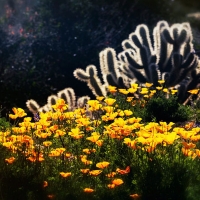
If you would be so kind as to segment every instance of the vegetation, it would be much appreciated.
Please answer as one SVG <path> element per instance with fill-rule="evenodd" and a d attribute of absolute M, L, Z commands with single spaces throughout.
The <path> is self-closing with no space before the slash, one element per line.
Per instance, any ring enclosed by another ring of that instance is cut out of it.
<path fill-rule="evenodd" d="M 143 23 L 147 25 L 151 31 L 159 20 L 167 20 L 169 24 L 176 23 L 181 23 L 190 20 L 192 18 L 186 18 L 187 13 L 198 11 L 199 1 L 191 0 L 189 6 L 187 1 L 178 0 L 172 1 L 167 1 L 163 0 L 159 1 L 153 0 L 150 5 L 147 0 L 136 1 L 122 0 L 118 1 L 110 0 L 88 0 L 84 1 L 78 0 L 69 1 L 59 0 L 40 0 L 36 1 L 22 0 L 2 0 L 0 3 L 0 50 L 0 89 L 1 93 L 0 98 L 1 105 L 5 108 L 2 113 L 3 117 L 10 111 L 13 106 L 25 107 L 25 102 L 29 99 L 35 98 L 40 105 L 46 105 L 46 97 L 51 95 L 67 87 L 73 88 L 78 96 L 89 95 L 91 98 L 93 95 L 89 89 L 73 77 L 73 72 L 76 68 L 80 68 L 84 69 L 89 63 L 94 63 L 97 67 L 98 63 L 98 53 L 103 49 L 109 46 L 119 52 L 121 48 L 119 41 L 123 41 L 130 33 L 134 31 L 136 26 Z M 198 28 L 193 32 L 197 35 L 194 39 L 195 50 L 198 50 Z M 198 21 L 192 20 L 192 28 L 198 27 Z M 82 90 L 78 90 L 81 86 Z"/>
<path fill-rule="evenodd" d="M 109 97 L 99 97 L 95 100 L 89 100 L 84 108 L 75 108 L 69 111 L 68 106 L 63 99 L 58 99 L 52 110 L 45 113 L 35 114 L 34 121 L 20 108 L 13 108 L 13 114 L 9 114 L 9 118 L 13 121 L 13 125 L 0 131 L 0 143 L 1 153 L 0 169 L 1 177 L 0 194 L 2 199 L 56 199 L 60 200 L 67 199 L 145 199 L 195 199 L 200 196 L 200 192 L 197 186 L 200 180 L 199 175 L 199 151 L 200 128 L 194 126 L 195 123 L 187 123 L 181 127 L 171 121 L 168 123 L 164 121 L 154 122 L 146 121 L 138 116 L 144 114 L 143 110 L 149 111 L 151 100 L 157 101 L 159 106 L 161 98 L 166 99 L 166 88 L 155 90 L 151 89 L 152 84 L 147 83 L 145 87 L 140 88 L 137 84 L 132 84 L 130 89 L 119 89 L 113 86 L 108 87 Z M 171 89 L 168 103 L 170 106 L 173 101 L 177 91 Z M 185 112 L 179 112 L 181 120 L 185 117 Z M 199 89 L 188 91 L 192 94 Z"/>
<path fill-rule="evenodd" d="M 22 0 L 3 0 L 0 9 L 5 8 L 5 13 L 0 16 L 0 103 L 1 107 L 0 128 L 0 199 L 33 200 L 43 199 L 70 200 L 84 199 L 101 200 L 107 199 L 176 200 L 193 200 L 200 199 L 200 178 L 199 174 L 200 166 L 200 132 L 199 123 L 200 117 L 199 84 L 199 76 L 196 70 L 199 60 L 197 56 L 198 52 L 193 52 L 193 41 L 195 50 L 198 45 L 198 40 L 192 38 L 189 23 L 183 23 L 187 17 L 180 17 L 180 13 L 176 8 L 187 6 L 188 1 L 160 1 L 152 0 L 150 6 L 147 0 L 135 1 L 79 0 L 40 0 L 36 1 Z M 156 26 L 161 45 L 160 52 L 153 54 L 148 33 Z M 92 100 L 92 94 L 90 90 L 75 82 L 72 72 L 80 67 L 77 77 L 81 80 L 86 82 L 97 99 Z M 97 55 L 103 49 L 100 55 L 102 78 L 105 84 L 101 86 L 97 67 L 93 66 L 98 64 Z M 181 16 L 197 10 L 198 2 L 194 0 L 195 8 L 182 12 Z M 180 89 L 184 89 L 185 100 L 180 105 Z M 135 28 L 140 23 L 146 23 L 137 27 L 131 38 L 124 40 Z M 124 51 L 118 54 L 120 46 L 118 42 L 123 40 Z M 88 54 L 90 61 L 95 64 L 87 67 L 86 71 L 82 70 L 88 64 Z M 195 20 L 193 18 L 191 30 L 195 29 Z M 135 58 L 131 52 L 138 48 Z M 161 56 L 166 52 L 170 52 L 170 56 Z M 170 26 L 178 21 L 181 25 L 179 29 L 177 24 Z M 29 116 L 28 109 L 32 111 L 33 117 Z M 162 20 L 159 25 L 154 26 L 158 20 Z M 181 52 L 183 42 L 185 52 Z M 166 57 L 169 61 L 166 65 L 164 61 Z M 28 108 L 23 110 L 26 101 Z M 172 48 L 167 49 L 170 43 Z M 34 98 L 38 101 L 28 100 Z M 55 96 L 51 94 L 58 92 Z"/>

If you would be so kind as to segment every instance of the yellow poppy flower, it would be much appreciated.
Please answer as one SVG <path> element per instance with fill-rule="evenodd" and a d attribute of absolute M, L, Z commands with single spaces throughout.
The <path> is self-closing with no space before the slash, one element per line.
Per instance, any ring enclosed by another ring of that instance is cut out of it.
<path fill-rule="evenodd" d="M 21 117 L 19 118 L 23 117 L 27 115 L 24 110 L 20 108 L 15 108 L 15 107 L 12 109 L 14 113 L 14 116 L 13 114 L 9 114 L 9 116 L 11 119 L 15 119 L 19 117 Z"/>
<path fill-rule="evenodd" d="M 129 116 L 133 114 L 134 113 L 130 110 L 124 110 L 124 114 L 127 116 Z"/>
<path fill-rule="evenodd" d="M 160 86 L 156 87 L 157 90 L 161 90 L 163 87 L 158 87 Z"/>
<path fill-rule="evenodd" d="M 158 80 L 158 83 L 163 84 L 165 81 L 166 80 Z"/>
<path fill-rule="evenodd" d="M 44 141 L 43 144 L 45 147 L 51 146 L 52 144 L 52 142 L 50 141 Z"/>
<path fill-rule="evenodd" d="M 130 88 L 129 87 L 128 92 L 133 94 L 134 93 L 138 90 L 134 88 Z"/>
<path fill-rule="evenodd" d="M 86 139 L 94 143 L 96 143 L 98 140 L 100 136 L 99 135 L 96 135 L 88 137 Z"/>
<path fill-rule="evenodd" d="M 59 99 L 57 100 L 55 105 L 52 105 L 52 107 L 55 111 L 59 111 L 62 112 L 66 110 L 67 110 L 68 106 L 67 103 L 66 105 L 64 99 Z"/>
<path fill-rule="evenodd" d="M 126 95 L 127 94 L 130 92 L 125 89 L 118 89 L 119 92 Z"/>
<path fill-rule="evenodd" d="M 192 94 L 198 94 L 199 90 L 200 89 L 195 89 L 187 91 Z"/>
<path fill-rule="evenodd" d="M 169 93 L 169 91 L 166 87 L 165 89 L 164 87 L 163 92 L 168 93 Z"/>
<path fill-rule="evenodd" d="M 108 90 L 110 93 L 114 93 L 118 91 L 117 90 L 115 86 L 108 86 Z"/>
<path fill-rule="evenodd" d="M 104 100 L 108 106 L 112 106 L 116 101 L 115 99 L 111 98 L 107 98 Z"/>
<path fill-rule="evenodd" d="M 95 98 L 99 101 L 101 101 L 106 97 L 103 96 L 99 96 Z"/>
<path fill-rule="evenodd" d="M 150 87 L 154 84 L 152 83 L 145 83 L 146 88 L 147 87 Z"/>

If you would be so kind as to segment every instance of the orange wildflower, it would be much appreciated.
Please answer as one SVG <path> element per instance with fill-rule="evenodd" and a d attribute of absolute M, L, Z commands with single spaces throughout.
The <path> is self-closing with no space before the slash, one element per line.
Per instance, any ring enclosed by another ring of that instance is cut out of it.
<path fill-rule="evenodd" d="M 128 174 L 130 171 L 130 166 L 127 166 L 125 170 L 124 170 L 117 168 L 116 171 L 117 172 L 121 174 Z"/>
<path fill-rule="evenodd" d="M 112 184 L 116 185 L 117 186 L 118 186 L 124 183 L 122 179 L 114 179 L 112 182 Z"/>
<path fill-rule="evenodd" d="M 47 187 L 48 186 L 48 182 L 46 181 L 44 181 L 43 184 L 43 188 Z"/>
<path fill-rule="evenodd" d="M 93 176 L 97 176 L 102 173 L 102 170 L 93 170 L 88 173 Z"/>
<path fill-rule="evenodd" d="M 135 200 L 140 198 L 142 196 L 137 194 L 133 194 L 129 196 Z"/>
<path fill-rule="evenodd" d="M 107 184 L 108 188 L 112 189 L 116 187 L 116 185 L 114 184 L 108 184 L 108 186 Z"/>
<path fill-rule="evenodd" d="M 71 172 L 60 172 L 60 175 L 65 178 L 69 177 L 70 175 L 71 177 Z"/>
<path fill-rule="evenodd" d="M 108 178 L 113 178 L 116 174 L 116 172 L 112 172 L 106 175 Z"/>
<path fill-rule="evenodd" d="M 100 162 L 96 164 L 96 168 L 97 167 L 101 169 L 107 168 L 110 164 L 109 162 L 103 161 L 104 162 Z"/>
<path fill-rule="evenodd" d="M 85 169 L 80 169 L 80 170 L 83 174 L 87 174 L 90 170 L 87 168 Z"/>
<path fill-rule="evenodd" d="M 6 162 L 10 164 L 11 164 L 15 161 L 15 157 L 12 157 L 5 159 L 5 163 Z"/>
<path fill-rule="evenodd" d="M 85 188 L 84 191 L 86 193 L 90 193 L 94 192 L 94 189 L 89 188 Z"/>

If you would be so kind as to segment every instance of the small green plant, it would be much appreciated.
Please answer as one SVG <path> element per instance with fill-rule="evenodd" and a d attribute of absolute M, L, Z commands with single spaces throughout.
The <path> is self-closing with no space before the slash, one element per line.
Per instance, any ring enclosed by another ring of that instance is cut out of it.
<path fill-rule="evenodd" d="M 167 99 L 164 93 L 158 93 L 150 99 L 148 101 L 145 105 L 144 110 L 145 110 L 144 114 L 145 113 L 143 117 L 145 121 L 152 121 L 153 119 L 157 122 L 162 121 L 171 122 L 185 122 L 191 119 L 192 115 L 192 110 L 189 106 L 178 103 L 177 96 L 171 95 Z"/>

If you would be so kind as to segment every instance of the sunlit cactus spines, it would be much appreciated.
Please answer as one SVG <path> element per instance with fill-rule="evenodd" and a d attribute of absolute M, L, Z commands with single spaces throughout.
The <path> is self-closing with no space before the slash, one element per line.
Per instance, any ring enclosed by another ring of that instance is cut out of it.
<path fill-rule="evenodd" d="M 40 107 L 39 105 L 35 100 L 31 99 L 27 101 L 26 104 L 27 108 L 33 113 L 37 113 Z"/>
<path fill-rule="evenodd" d="M 58 96 L 56 95 L 50 95 L 47 99 L 47 104 L 50 109 L 52 109 L 52 107 L 51 106 L 56 104 L 56 102 L 58 98 Z"/>
<path fill-rule="evenodd" d="M 65 89 L 58 92 L 57 94 L 58 98 L 64 99 L 65 101 L 68 105 L 68 109 L 70 110 L 74 108 L 76 103 L 75 104 L 76 99 L 74 90 L 71 88 L 65 88 Z"/>
<path fill-rule="evenodd" d="M 175 24 L 169 27 L 168 23 L 164 21 L 159 21 L 153 31 L 153 39 L 154 45 L 152 45 L 147 25 L 139 25 L 134 32 L 129 35 L 129 39 L 122 42 L 122 46 L 124 50 L 124 55 L 123 52 L 119 54 L 120 60 L 123 62 L 128 62 L 130 71 L 134 74 L 135 78 L 141 83 L 145 81 L 151 82 L 155 84 L 165 74 L 166 84 L 167 87 L 171 87 L 176 85 L 180 83 L 185 77 L 190 76 L 190 72 L 197 67 L 199 61 L 197 56 L 193 54 L 192 35 L 191 29 L 189 23 Z M 132 51 L 128 50 L 132 48 Z"/>
<path fill-rule="evenodd" d="M 192 85 L 195 89 L 199 82 L 197 67 L 200 62 L 198 56 L 194 54 L 194 51 L 192 42 L 193 38 L 191 28 L 189 23 L 178 23 L 170 25 L 165 21 L 159 21 L 152 31 L 152 38 L 148 26 L 144 24 L 137 26 L 135 31 L 128 35 L 130 36 L 122 42 L 123 51 L 117 54 L 113 48 L 107 48 L 100 52 L 99 56 L 100 60 L 100 68 L 104 84 L 101 84 L 99 79 L 96 74 L 95 80 L 89 73 L 89 68 L 96 72 L 96 66 L 90 65 L 86 68 L 86 72 L 78 69 L 74 72 L 75 77 L 80 80 L 85 81 L 96 96 L 101 96 L 106 93 L 106 91 L 102 92 L 101 86 L 106 86 L 111 85 L 123 88 L 124 87 L 129 87 L 131 83 L 135 82 L 142 84 L 149 82 L 154 84 L 154 86 L 159 86 L 158 80 L 165 80 L 165 87 L 169 88 L 172 87 L 181 88 L 178 93 L 183 92 L 182 87 L 186 92 Z M 181 102 L 187 96 L 187 92 L 179 95 Z M 191 75 L 195 69 L 196 70 L 196 75 Z"/>
<path fill-rule="evenodd" d="M 100 64 L 101 72 L 104 81 L 108 86 L 108 76 L 112 77 L 112 84 L 117 85 L 117 82 L 120 75 L 118 67 L 118 62 L 116 58 L 116 53 L 114 49 L 110 48 L 107 48 L 103 50 L 105 51 L 101 51 L 99 55 Z"/>
<path fill-rule="evenodd" d="M 100 52 L 99 56 L 100 62 L 100 66 L 101 72 L 104 82 L 106 86 L 111 85 L 121 87 L 125 87 L 125 83 L 124 78 L 125 78 L 123 73 L 120 69 L 120 63 L 117 59 L 116 51 L 114 49 L 110 48 L 107 48 Z"/>
<path fill-rule="evenodd" d="M 90 97 L 88 96 L 81 96 L 83 97 L 79 97 L 77 100 L 77 107 L 79 108 L 83 108 L 87 103 L 89 99 L 90 101 Z"/>
<path fill-rule="evenodd" d="M 53 110 L 52 105 L 55 105 L 58 99 L 63 99 L 66 103 L 68 106 L 68 111 L 71 111 L 78 107 L 79 108 L 81 108 L 85 106 L 87 102 L 90 98 L 89 96 L 83 96 L 76 99 L 75 93 L 73 89 L 71 88 L 65 88 L 57 93 L 57 95 L 50 95 L 47 99 L 47 104 L 41 107 L 39 105 L 36 101 L 32 99 L 27 101 L 26 104 L 26 105 L 30 112 L 34 113 L 33 114 L 41 112 L 46 112 L 51 111 Z"/>
<path fill-rule="evenodd" d="M 86 67 L 86 71 L 85 71 L 81 69 L 76 69 L 73 73 L 75 77 L 76 78 L 81 81 L 82 81 L 86 82 L 88 86 L 91 90 L 94 95 L 97 96 L 106 96 L 106 92 L 105 88 L 101 82 L 101 81 L 98 76 L 97 71 L 97 70 L 96 66 L 92 65 L 90 65 Z"/>

